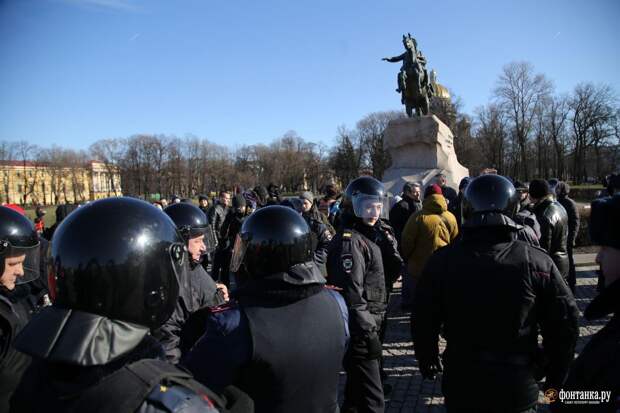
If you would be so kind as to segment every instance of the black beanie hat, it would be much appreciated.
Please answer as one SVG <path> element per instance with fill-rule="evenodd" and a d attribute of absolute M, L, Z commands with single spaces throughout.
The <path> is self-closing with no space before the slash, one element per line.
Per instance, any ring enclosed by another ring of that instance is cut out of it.
<path fill-rule="evenodd" d="M 238 208 L 246 206 L 246 201 L 242 194 L 237 194 L 233 197 L 232 201 L 232 205 L 234 208 Z"/>
<path fill-rule="evenodd" d="M 529 187 L 529 193 L 531 197 L 535 199 L 539 199 L 543 198 L 548 195 L 551 194 L 551 190 L 549 184 L 546 180 L 539 179 L 535 179 L 530 182 Z"/>

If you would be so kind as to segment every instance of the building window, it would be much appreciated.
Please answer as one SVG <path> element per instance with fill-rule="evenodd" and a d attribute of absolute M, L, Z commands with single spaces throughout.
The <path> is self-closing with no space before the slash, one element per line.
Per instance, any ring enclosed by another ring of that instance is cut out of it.
<path fill-rule="evenodd" d="M 23 190 L 23 186 L 20 184 L 18 184 L 18 192 L 20 193 L 24 192 L 21 190 Z"/>

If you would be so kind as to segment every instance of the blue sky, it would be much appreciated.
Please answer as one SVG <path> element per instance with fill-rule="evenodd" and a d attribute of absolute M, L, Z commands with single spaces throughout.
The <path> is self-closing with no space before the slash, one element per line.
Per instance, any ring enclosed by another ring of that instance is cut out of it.
<path fill-rule="evenodd" d="M 42 146 L 58 145 L 83 150 L 100 138 L 125 137 L 138 133 L 191 134 L 233 148 L 243 144 L 267 143 L 292 129 L 307 140 L 332 144 L 338 125 L 354 126 L 356 121 L 372 111 L 400 109 L 399 96 L 394 92 L 398 65 L 379 61 L 383 57 L 402 53 L 401 34 L 411 31 L 432 68 L 438 70 L 439 80 L 462 99 L 466 113 L 487 102 L 503 65 L 511 61 L 525 60 L 553 80 L 558 92 L 569 92 L 579 81 L 607 82 L 620 93 L 619 0 L 509 1 L 338 1 L 92 0 L 0 0 L 0 140 L 26 140 Z"/>

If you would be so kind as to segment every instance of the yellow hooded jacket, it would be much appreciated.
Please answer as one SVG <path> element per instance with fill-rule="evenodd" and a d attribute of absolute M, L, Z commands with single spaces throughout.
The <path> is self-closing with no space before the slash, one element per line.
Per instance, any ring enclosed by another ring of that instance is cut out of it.
<path fill-rule="evenodd" d="M 458 233 L 458 228 L 456 219 L 452 213 L 447 210 L 447 204 L 443 195 L 434 194 L 424 198 L 422 210 L 417 212 L 410 216 L 404 228 L 402 235 L 402 247 L 403 257 L 407 262 L 409 274 L 415 279 L 419 278 L 423 268 L 429 258 L 435 250 L 447 245 L 457 237 Z"/>

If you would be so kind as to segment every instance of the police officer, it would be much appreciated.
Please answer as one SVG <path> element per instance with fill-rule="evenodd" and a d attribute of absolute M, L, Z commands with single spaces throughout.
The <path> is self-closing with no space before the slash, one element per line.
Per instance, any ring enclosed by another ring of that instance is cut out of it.
<path fill-rule="evenodd" d="M 188 329 L 184 329 L 185 325 L 191 314 L 204 307 L 216 306 L 226 303 L 228 296 L 227 286 L 220 284 L 216 284 L 200 264 L 204 256 L 212 250 L 213 243 L 212 234 L 205 214 L 197 207 L 191 204 L 183 203 L 169 205 L 164 211 L 173 221 L 177 227 L 187 248 L 189 257 L 188 263 L 189 267 L 188 271 L 181 273 L 179 297 L 174 311 L 171 316 L 156 333 L 165 350 L 168 361 L 176 364 L 181 357 L 181 353 L 189 349 L 193 343 L 192 338 L 196 336 Z"/>
<path fill-rule="evenodd" d="M 243 400 L 220 397 L 192 379 L 189 374 L 163 361 L 163 349 L 148 331 L 159 327 L 172 313 L 178 296 L 180 275 L 186 268 L 187 255 L 184 244 L 170 218 L 148 203 L 132 198 L 108 198 L 91 203 L 76 210 L 58 227 L 53 241 L 50 289 L 55 303 L 37 314 L 15 340 L 15 348 L 33 357 L 33 363 L 24 376 L 11 402 L 11 412 L 85 411 L 106 412 L 213 412 L 225 410 L 227 404 Z M 247 408 L 252 402 L 245 399 Z"/>
<path fill-rule="evenodd" d="M 33 309 L 28 300 L 30 291 L 26 283 L 33 280 L 39 276 L 38 267 L 38 259 L 39 242 L 36 230 L 31 222 L 17 211 L 0 205 L 0 355 L 0 412 L 8 411 L 10 396 L 18 384 L 23 373 L 30 363 L 30 357 L 16 351 L 12 345 L 15 337 L 27 323 L 31 317 Z"/>
<path fill-rule="evenodd" d="M 609 401 L 596 405 L 587 405 L 588 411 L 595 412 L 615 412 L 620 404 L 620 193 L 611 197 L 599 199 L 592 202 L 589 229 L 593 243 L 601 246 L 597 258 L 605 284 L 604 288 L 598 296 L 593 299 L 585 310 L 584 317 L 588 320 L 602 319 L 613 314 L 607 324 L 593 336 L 572 365 L 566 382 L 562 389 L 567 391 L 574 390 L 585 390 L 612 391 Z M 557 401 L 551 406 L 558 405 L 568 411 L 584 411 L 584 405 L 561 405 L 561 401 Z"/>
<path fill-rule="evenodd" d="M 438 341 L 441 327 L 447 344 L 443 357 L 444 368 L 442 387 L 448 412 L 535 412 L 539 389 L 537 382 L 538 368 L 546 378 L 545 386 L 557 389 L 561 387 L 573 356 L 578 330 L 578 309 L 570 290 L 550 257 L 543 250 L 516 239 L 515 232 L 519 227 L 511 218 L 517 210 L 518 198 L 511 181 L 499 175 L 482 175 L 472 180 L 465 191 L 463 240 L 436 251 L 426 264 L 416 291 L 414 309 L 416 315 L 414 349 L 423 378 L 432 378 L 440 368 Z M 537 342 L 539 330 L 543 337 L 543 348 L 539 350 Z M 544 358 L 547 363 L 536 363 Z"/>
<path fill-rule="evenodd" d="M 245 276 L 236 292 L 237 304 L 213 310 L 207 322 L 206 332 L 182 362 L 194 373 L 196 378 L 215 390 L 232 383 L 251 395 L 258 412 L 338 412 L 338 379 L 347 339 L 346 307 L 341 297 L 333 291 L 325 288 L 325 281 L 312 261 L 311 234 L 307 224 L 299 214 L 289 208 L 278 205 L 261 208 L 246 219 L 235 243 L 230 270 Z"/>
<path fill-rule="evenodd" d="M 351 332 L 351 342 L 344 360 L 344 366 L 347 374 L 343 412 L 384 412 L 384 396 L 380 375 L 380 360 L 382 353 L 380 337 L 381 328 L 387 305 L 386 283 L 381 248 L 367 236 L 374 236 L 376 231 L 373 227 L 379 223 L 381 215 L 387 213 L 383 185 L 372 177 L 361 177 L 351 181 L 344 194 L 340 218 L 341 228 L 330 244 L 328 255 L 328 283 L 342 289 L 342 294 L 349 310 L 349 324 Z"/>

